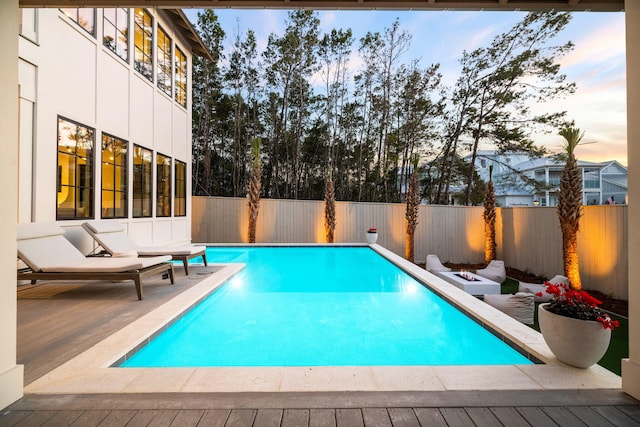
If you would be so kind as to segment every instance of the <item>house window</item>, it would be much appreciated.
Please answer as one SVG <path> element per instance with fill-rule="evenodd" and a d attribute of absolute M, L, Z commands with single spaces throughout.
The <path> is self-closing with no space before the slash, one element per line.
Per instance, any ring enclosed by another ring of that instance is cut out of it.
<path fill-rule="evenodd" d="M 151 15 L 145 10 L 139 8 L 135 10 L 135 26 L 134 41 L 135 45 L 134 54 L 134 68 L 150 81 L 153 81 L 153 56 L 152 52 L 153 46 L 153 23 Z"/>
<path fill-rule="evenodd" d="M 176 160 L 175 163 L 175 216 L 186 216 L 186 163 Z"/>
<path fill-rule="evenodd" d="M 157 35 L 158 39 L 158 50 L 157 73 L 158 87 L 169 96 L 172 96 L 172 41 L 161 27 L 158 27 L 158 31 Z"/>
<path fill-rule="evenodd" d="M 156 162 L 156 217 L 167 217 L 171 216 L 171 158 L 157 153 Z"/>
<path fill-rule="evenodd" d="M 136 145 L 134 145 L 133 150 L 133 218 L 148 217 L 152 217 L 152 151 Z"/>
<path fill-rule="evenodd" d="M 175 61 L 175 87 L 176 85 L 175 99 L 180 105 L 186 108 L 187 102 L 187 59 L 185 54 L 178 48 L 176 48 Z"/>
<path fill-rule="evenodd" d="M 127 142 L 107 134 L 103 134 L 102 139 L 102 197 L 101 202 L 102 218 L 126 218 L 128 214 L 127 209 Z"/>
<path fill-rule="evenodd" d="M 95 37 L 95 8 L 61 8 L 60 10 L 68 17 L 75 22 L 86 31 L 90 34 Z"/>
<path fill-rule="evenodd" d="M 94 194 L 93 181 L 93 150 L 95 139 L 95 130 L 58 116 L 57 153 L 57 197 L 56 220 L 93 218 L 93 198 Z"/>
<path fill-rule="evenodd" d="M 128 62 L 129 18 L 129 13 L 128 9 L 122 8 L 105 8 L 103 11 L 103 45 L 112 51 L 125 61 Z"/>

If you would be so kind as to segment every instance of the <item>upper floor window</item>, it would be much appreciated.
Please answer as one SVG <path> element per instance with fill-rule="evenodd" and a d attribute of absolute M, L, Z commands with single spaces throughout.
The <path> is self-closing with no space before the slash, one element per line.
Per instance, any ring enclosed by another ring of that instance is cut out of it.
<path fill-rule="evenodd" d="M 103 133 L 102 138 L 102 187 L 101 202 L 102 218 L 126 218 L 128 214 L 127 209 L 127 142 L 118 138 Z"/>
<path fill-rule="evenodd" d="M 19 11 L 19 34 L 37 44 L 38 38 L 38 9 L 20 8 Z"/>
<path fill-rule="evenodd" d="M 168 95 L 172 96 L 172 41 L 166 33 L 161 27 L 158 27 L 157 38 L 158 38 L 157 45 L 157 53 L 158 57 L 157 62 L 157 84 L 160 89 Z"/>
<path fill-rule="evenodd" d="M 103 45 L 115 53 L 124 60 L 128 62 L 129 20 L 129 10 L 124 8 L 105 8 L 103 11 Z"/>
<path fill-rule="evenodd" d="M 95 130 L 88 127 L 58 116 L 57 146 L 57 196 L 56 219 L 60 220 L 67 219 L 74 219 L 93 218 L 93 199 L 94 191 L 93 168 L 93 150 L 95 139 Z"/>
<path fill-rule="evenodd" d="M 134 15 L 135 24 L 134 45 L 135 43 L 134 54 L 134 68 L 149 80 L 153 82 L 153 21 L 151 16 L 145 9 L 137 8 Z"/>
<path fill-rule="evenodd" d="M 140 146 L 134 145 L 133 152 L 133 218 L 152 217 L 152 162 L 153 156 L 151 151 Z"/>
<path fill-rule="evenodd" d="M 79 25 L 86 31 L 90 34 L 95 37 L 95 8 L 61 8 L 60 10 L 68 17 Z"/>
<path fill-rule="evenodd" d="M 167 217 L 171 216 L 171 158 L 157 153 L 156 164 L 156 217 Z"/>
<path fill-rule="evenodd" d="M 175 160 L 175 209 L 174 216 L 186 216 L 186 163 Z"/>
<path fill-rule="evenodd" d="M 187 60 L 186 56 L 180 49 L 176 47 L 175 60 L 175 84 L 176 88 L 175 95 L 175 100 L 181 105 L 186 108 L 187 102 Z"/>

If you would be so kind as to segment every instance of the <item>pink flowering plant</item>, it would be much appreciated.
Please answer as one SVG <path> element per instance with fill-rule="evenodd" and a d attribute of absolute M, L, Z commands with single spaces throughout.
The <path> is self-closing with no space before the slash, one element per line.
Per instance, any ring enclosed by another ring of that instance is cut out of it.
<path fill-rule="evenodd" d="M 546 307 L 547 311 L 563 316 L 583 320 L 590 320 L 600 322 L 605 329 L 613 329 L 619 326 L 619 321 L 610 319 L 612 318 L 603 310 L 599 306 L 603 303 L 583 290 L 574 290 L 564 284 L 556 284 L 549 282 L 545 282 L 546 292 L 552 296 L 552 298 Z M 536 296 L 542 296 L 542 292 L 538 292 Z"/>

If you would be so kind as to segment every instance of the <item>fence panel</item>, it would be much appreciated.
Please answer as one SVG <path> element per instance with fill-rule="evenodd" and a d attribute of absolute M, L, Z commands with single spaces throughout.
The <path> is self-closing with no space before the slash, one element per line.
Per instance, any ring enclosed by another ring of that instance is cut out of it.
<path fill-rule="evenodd" d="M 628 299 L 627 220 L 627 206 L 585 206 L 578 236 L 581 276 L 584 288 L 598 290 L 624 299 Z M 555 207 L 517 207 L 513 208 L 498 208 L 496 225 L 497 255 L 508 266 L 539 275 L 550 277 L 562 273 L 562 239 Z M 484 227 L 481 207 L 443 206 L 422 205 L 419 209 L 419 219 L 415 240 L 415 262 L 424 262 L 428 253 L 437 254 L 443 262 L 480 263 L 484 261 Z M 325 243 L 324 216 L 324 201 L 313 201 L 261 199 L 256 236 L 257 242 L 272 243 Z M 378 229 L 378 243 L 399 255 L 404 257 L 405 245 L 405 204 L 336 202 L 336 226 L 334 239 L 335 243 L 350 243 L 365 242 L 365 231 L 372 226 Z M 246 198 L 200 197 L 192 197 L 192 238 L 194 242 L 215 243 L 247 243 L 248 210 Z"/>

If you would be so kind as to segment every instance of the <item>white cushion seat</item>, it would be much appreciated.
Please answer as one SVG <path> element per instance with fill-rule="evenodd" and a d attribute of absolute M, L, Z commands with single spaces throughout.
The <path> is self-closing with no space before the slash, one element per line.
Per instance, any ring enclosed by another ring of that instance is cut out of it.
<path fill-rule="evenodd" d="M 534 310 L 535 306 L 534 301 L 534 294 L 519 292 L 515 294 L 500 294 L 498 295 L 484 294 L 484 302 L 525 324 L 534 324 Z"/>
<path fill-rule="evenodd" d="M 494 281 L 498 283 L 503 283 L 506 279 L 506 270 L 504 265 L 504 261 L 500 260 L 492 260 L 485 268 L 476 270 L 476 274 L 477 274 L 487 279 Z"/>
<path fill-rule="evenodd" d="M 433 254 L 427 255 L 425 269 L 431 272 L 444 272 L 451 271 L 451 269 L 443 265 L 440 260 L 438 256 Z"/>

